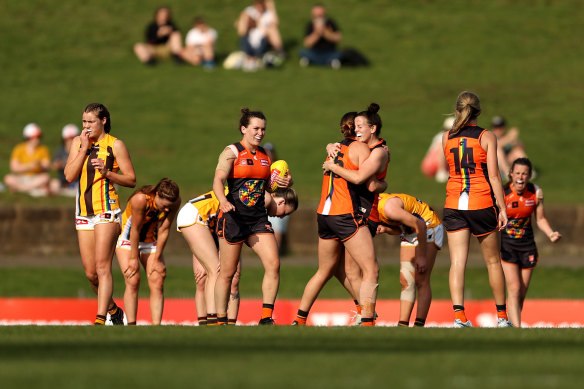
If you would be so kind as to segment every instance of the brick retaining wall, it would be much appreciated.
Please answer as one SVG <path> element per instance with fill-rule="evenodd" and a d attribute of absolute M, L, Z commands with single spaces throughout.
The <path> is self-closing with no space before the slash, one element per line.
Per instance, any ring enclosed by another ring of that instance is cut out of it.
<path fill-rule="evenodd" d="M 0 258 L 11 256 L 51 256 L 78 255 L 78 244 L 73 222 L 75 210 L 71 207 L 36 207 L 15 205 L 10 207 L 0 207 Z M 584 205 L 574 206 L 552 206 L 546 205 L 546 215 L 552 226 L 564 235 L 560 243 L 552 245 L 536 227 L 536 239 L 541 256 L 555 256 L 584 257 Z M 297 211 L 291 218 L 289 226 L 289 251 L 296 255 L 316 255 L 317 238 L 316 215 L 314 209 L 303 208 Z M 188 247 L 178 232 L 173 228 L 166 251 L 167 255 L 188 255 Z M 396 237 L 383 236 L 375 238 L 378 253 L 397 255 L 399 241 Z"/>

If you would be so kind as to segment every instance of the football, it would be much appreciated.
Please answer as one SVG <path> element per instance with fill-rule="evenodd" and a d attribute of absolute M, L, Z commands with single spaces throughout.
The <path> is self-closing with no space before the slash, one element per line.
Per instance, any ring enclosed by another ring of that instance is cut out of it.
<path fill-rule="evenodd" d="M 286 161 L 282 160 L 277 161 L 273 162 L 270 168 L 271 172 L 269 181 L 268 190 L 269 192 L 273 192 L 278 188 L 278 184 L 275 180 L 278 176 L 282 177 L 286 177 L 288 174 L 288 165 Z"/>

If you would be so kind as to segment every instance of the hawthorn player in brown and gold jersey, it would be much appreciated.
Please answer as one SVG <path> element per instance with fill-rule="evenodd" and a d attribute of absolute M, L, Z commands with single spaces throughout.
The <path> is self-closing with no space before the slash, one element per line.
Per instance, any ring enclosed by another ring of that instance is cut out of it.
<path fill-rule="evenodd" d="M 471 234 L 478 238 L 489 275 L 490 283 L 497 309 L 499 328 L 511 325 L 507 318 L 505 300 L 505 281 L 500 261 L 497 232 L 504 228 L 507 222 L 502 184 L 497 161 L 497 141 L 493 132 L 477 127 L 477 119 L 481 112 L 479 97 L 473 93 L 464 91 L 459 95 L 456 104 L 456 116 L 453 128 L 443 134 L 443 146 L 445 157 L 448 163 L 450 176 L 447 183 L 447 196 L 444 209 L 443 224 L 447 232 L 451 262 L 449 281 L 452 301 L 455 314 L 454 327 L 472 327 L 464 312 L 464 284 L 466 263 L 468 258 L 469 242 Z"/>
<path fill-rule="evenodd" d="M 416 297 L 416 291 L 418 300 L 417 311 L 414 326 L 423 327 L 425 323 L 432 299 L 430 277 L 438 250 L 442 249 L 443 239 L 443 227 L 437 214 L 432 208 L 422 201 L 408 194 L 380 193 L 378 207 L 381 224 L 378 228 L 379 233 L 399 234 L 401 242 L 400 255 L 400 282 L 401 286 L 400 303 L 400 312 L 398 326 L 409 326 L 409 321 Z"/>
<path fill-rule="evenodd" d="M 123 314 L 112 299 L 113 287 L 111 267 L 116 239 L 120 232 L 120 210 L 118 197 L 113 184 L 134 188 L 136 181 L 135 172 L 127 149 L 122 141 L 110 135 L 111 125 L 110 113 L 103 104 L 93 103 L 84 108 L 83 115 L 83 130 L 79 136 L 74 138 L 64 171 L 67 182 L 72 182 L 79 178 L 80 183 L 77 196 L 76 217 L 76 226 L 81 256 L 86 276 L 98 297 L 98 306 L 95 325 L 104 324 L 108 312 L 114 324 L 123 324 Z"/>
<path fill-rule="evenodd" d="M 543 195 L 542 189 L 530 182 L 532 167 L 530 160 L 526 158 L 518 158 L 512 164 L 509 175 L 510 181 L 504 186 L 506 207 L 509 220 L 502 233 L 501 246 L 501 256 L 508 294 L 509 316 L 514 326 L 521 327 L 521 313 L 526 294 L 530 284 L 532 273 L 538 261 L 538 251 L 535 243 L 531 217 L 535 215 L 537 225 L 553 244 L 561 238 L 561 233 L 553 230 L 544 214 Z"/>
<path fill-rule="evenodd" d="M 270 173 L 271 160 L 260 145 L 266 132 L 266 119 L 262 111 L 251 111 L 247 108 L 242 108 L 239 129 L 243 137 L 240 142 L 227 146 L 220 155 L 213 183 L 213 190 L 220 204 L 220 213 L 217 228 L 220 247 L 220 270 L 215 286 L 215 295 L 218 323 L 227 325 L 227 308 L 230 288 L 239 260 L 243 242 L 246 242 L 259 257 L 262 262 L 265 271 L 262 285 L 263 299 L 262 315 L 259 324 L 275 324 L 272 315 L 280 280 L 278 247 L 265 208 L 265 195 Z M 279 187 L 288 187 L 291 183 L 291 176 L 276 177 Z M 229 192 L 225 196 L 225 183 L 227 183 Z"/>
<path fill-rule="evenodd" d="M 164 302 L 164 294 L 163 289 L 166 271 L 163 253 L 168 237 L 171 225 L 177 213 L 181 202 L 178 185 L 168 178 L 164 178 L 155 185 L 144 186 L 132 194 L 122 215 L 122 230 L 116 246 L 116 253 L 120 267 L 125 279 L 124 304 L 128 325 L 136 325 L 140 280 L 140 262 L 145 270 L 150 291 L 150 307 L 152 324 L 157 325 L 161 324 Z"/>

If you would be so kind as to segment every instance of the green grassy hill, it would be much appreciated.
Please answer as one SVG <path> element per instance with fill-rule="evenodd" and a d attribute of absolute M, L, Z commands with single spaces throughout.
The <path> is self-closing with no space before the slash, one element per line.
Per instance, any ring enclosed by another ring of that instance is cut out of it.
<path fill-rule="evenodd" d="M 488 128 L 491 116 L 502 115 L 521 130 L 521 137 L 540 174 L 537 183 L 545 189 L 548 203 L 581 203 L 584 182 L 568 172 L 580 163 L 584 134 L 577 126 L 584 93 L 584 54 L 581 49 L 580 26 L 584 16 L 583 4 L 576 1 L 404 1 L 366 0 L 324 1 L 332 17 L 336 19 L 344 34 L 343 47 L 358 47 L 373 62 L 370 68 L 332 70 L 299 67 L 297 53 L 313 0 L 276 1 L 289 58 L 283 69 L 250 73 L 217 69 L 212 73 L 188 66 L 177 67 L 168 62 L 151 69 L 140 64 L 133 55 L 132 45 L 143 38 L 143 31 L 159 2 L 130 0 L 92 2 L 45 0 L 0 3 L 1 56 L 0 99 L 0 175 L 6 174 L 11 147 L 20 140 L 24 124 L 35 121 L 45 130 L 45 141 L 52 149 L 58 145 L 62 125 L 71 122 L 80 124 L 82 108 L 91 101 L 105 102 L 112 114 L 113 134 L 124 140 L 130 150 L 138 177 L 138 186 L 153 183 L 165 175 L 177 180 L 186 198 L 210 189 L 217 156 L 225 145 L 241 139 L 237 127 L 241 106 L 264 110 L 268 118 L 267 140 L 276 144 L 280 157 L 289 161 L 303 205 L 314 204 L 319 195 L 324 145 L 339 138 L 337 123 L 344 111 L 365 109 L 372 100 L 380 104 L 383 123 L 382 136 L 388 139 L 393 156 L 389 172 L 389 190 L 408 192 L 439 206 L 443 200 L 445 188 L 420 174 L 419 165 L 433 135 L 439 130 L 445 114 L 452 112 L 456 97 L 461 90 L 474 90 L 482 99 L 483 115 L 479 123 Z M 233 21 L 247 2 L 230 0 L 166 1 L 173 9 L 177 23 L 185 33 L 193 17 L 202 13 L 219 33 L 217 49 L 222 56 L 238 47 Z M 21 197 L 2 195 L 2 202 L 28 201 Z M 52 199 L 44 202 L 71 202 Z"/>

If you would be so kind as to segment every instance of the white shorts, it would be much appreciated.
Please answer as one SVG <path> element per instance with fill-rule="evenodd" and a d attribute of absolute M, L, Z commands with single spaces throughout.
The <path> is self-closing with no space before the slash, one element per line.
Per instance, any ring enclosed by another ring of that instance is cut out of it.
<path fill-rule="evenodd" d="M 274 232 L 279 233 L 285 234 L 287 231 L 288 223 L 289 219 L 289 215 L 286 215 L 286 216 L 282 218 L 280 217 L 276 217 L 268 216 L 268 219 L 272 225 Z"/>
<path fill-rule="evenodd" d="M 138 248 L 140 256 L 142 254 L 156 253 L 157 249 L 157 241 L 153 242 L 149 242 L 147 243 L 143 242 L 139 242 Z M 116 247 L 125 250 L 131 250 L 131 244 L 130 240 L 123 239 L 120 237 L 117 242 Z"/>
<path fill-rule="evenodd" d="M 437 226 L 432 228 L 427 228 L 427 243 L 434 243 L 438 249 L 441 249 L 443 245 L 444 229 L 442 223 Z M 416 233 L 406 234 L 402 233 L 400 237 L 402 247 L 414 247 L 418 245 L 418 241 Z"/>
<path fill-rule="evenodd" d="M 75 222 L 77 231 L 93 231 L 96 224 L 100 224 L 111 223 L 117 223 L 121 225 L 121 209 L 115 209 L 117 210 L 107 212 L 100 214 L 92 216 L 87 217 L 83 216 L 76 216 Z"/>
<path fill-rule="evenodd" d="M 198 209 L 191 203 L 187 202 L 180 210 L 177 216 L 177 231 L 181 231 L 181 228 L 188 227 L 192 225 L 197 224 L 208 227 L 208 220 L 203 220 L 200 214 Z"/>

